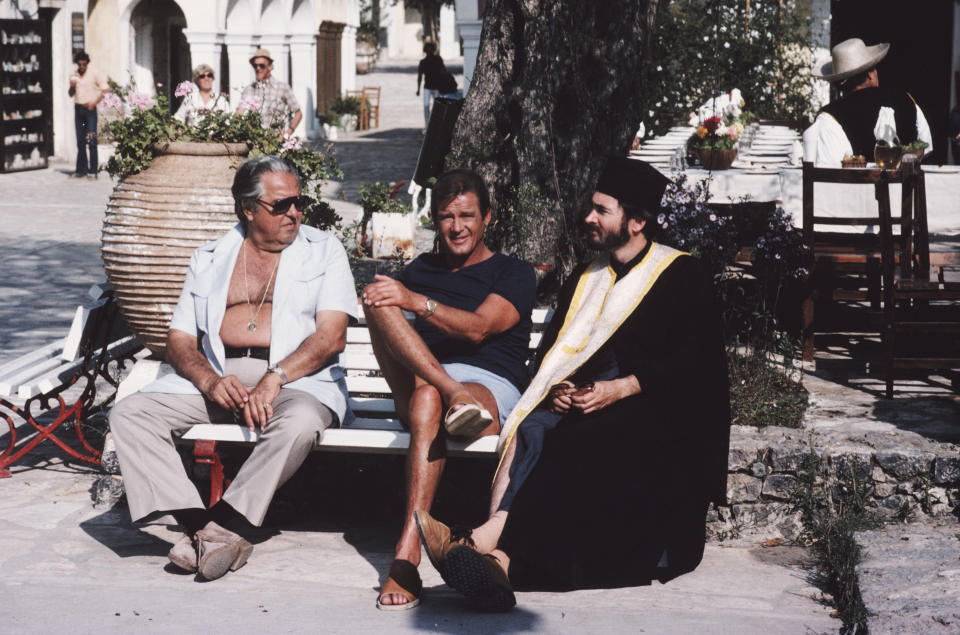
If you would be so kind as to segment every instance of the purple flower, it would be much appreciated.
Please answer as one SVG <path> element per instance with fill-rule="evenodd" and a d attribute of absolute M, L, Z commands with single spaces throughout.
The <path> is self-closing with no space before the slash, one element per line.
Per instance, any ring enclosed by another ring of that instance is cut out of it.
<path fill-rule="evenodd" d="M 288 136 L 285 140 L 282 146 L 283 150 L 298 150 L 302 148 L 302 144 L 300 139 L 294 136 Z"/>
<path fill-rule="evenodd" d="M 239 107 L 246 111 L 257 111 L 259 108 L 259 101 L 255 98 L 245 98 L 240 101 Z"/>
<path fill-rule="evenodd" d="M 657 219 L 657 223 L 663 226 L 664 227 L 666 227 L 665 220 L 665 214 L 662 213 L 658 215 Z"/>

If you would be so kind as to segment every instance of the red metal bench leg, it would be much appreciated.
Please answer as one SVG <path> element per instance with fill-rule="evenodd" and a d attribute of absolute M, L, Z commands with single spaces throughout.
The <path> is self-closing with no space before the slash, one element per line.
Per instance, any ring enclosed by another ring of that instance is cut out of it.
<path fill-rule="evenodd" d="M 49 440 L 73 458 L 99 466 L 100 453 L 87 442 L 82 432 L 82 425 L 85 419 L 84 413 L 88 405 L 86 393 L 80 399 L 68 407 L 61 396 L 50 397 L 43 395 L 33 397 L 21 408 L 4 399 L 0 399 L 0 408 L 9 412 L 0 414 L 8 426 L 10 435 L 8 447 L 0 455 L 0 478 L 10 477 L 11 473 L 6 468 L 30 452 L 45 440 Z M 71 419 L 74 419 L 74 430 L 84 450 L 79 453 L 55 435 L 60 426 Z M 34 428 L 38 434 L 16 449 L 17 433 L 12 414 Z M 41 410 L 48 411 L 53 410 L 49 402 L 56 400 L 58 407 L 57 417 L 49 424 L 45 425 L 38 422 L 32 413 L 33 406 L 40 406 Z"/>
<path fill-rule="evenodd" d="M 222 497 L 224 485 L 224 468 L 216 448 L 216 441 L 210 440 L 197 440 L 194 444 L 194 456 L 196 463 L 209 465 L 211 485 L 209 507 L 215 505 Z"/>

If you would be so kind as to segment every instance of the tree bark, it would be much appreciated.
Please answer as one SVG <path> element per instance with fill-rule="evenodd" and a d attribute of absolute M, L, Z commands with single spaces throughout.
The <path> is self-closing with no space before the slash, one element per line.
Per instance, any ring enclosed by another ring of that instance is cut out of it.
<path fill-rule="evenodd" d="M 529 260 L 542 273 L 552 270 L 561 279 L 572 267 L 577 253 L 576 227 L 586 208 L 607 156 L 625 154 L 641 119 L 641 69 L 647 57 L 647 43 L 658 8 L 668 0 L 489 0 L 486 7 L 478 59 L 468 96 L 454 133 L 448 167 L 471 167 L 483 176 L 490 188 L 496 218 L 494 245 Z"/>

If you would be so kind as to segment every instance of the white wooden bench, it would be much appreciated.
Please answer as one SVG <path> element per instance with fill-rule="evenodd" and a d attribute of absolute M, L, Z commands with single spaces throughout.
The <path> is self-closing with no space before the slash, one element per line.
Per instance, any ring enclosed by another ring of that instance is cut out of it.
<path fill-rule="evenodd" d="M 410 436 L 398 419 L 389 387 L 381 375 L 377 361 L 373 353 L 365 321 L 361 317 L 361 326 L 348 328 L 346 348 L 341 357 L 341 365 L 345 368 L 350 407 L 357 417 L 349 427 L 332 428 L 325 431 L 321 442 L 316 449 L 320 451 L 403 454 L 409 446 Z M 215 444 L 224 442 L 247 444 L 255 443 L 260 434 L 242 425 L 197 424 L 180 437 L 180 442 L 193 442 L 195 462 L 211 466 L 211 505 L 218 500 L 222 490 L 222 467 Z M 138 390 L 160 376 L 173 371 L 169 365 L 156 360 L 145 359 L 138 362 L 118 390 L 117 400 Z M 469 442 L 448 440 L 448 452 L 449 456 L 488 456 L 496 452 L 497 436 L 488 436 Z M 553 309 L 535 309 L 532 314 L 533 329 L 529 343 L 530 357 L 539 345 L 543 329 L 552 317 Z"/>
<path fill-rule="evenodd" d="M 80 425 L 95 403 L 97 378 L 103 378 L 108 362 L 131 358 L 141 347 L 132 335 L 125 335 L 104 345 L 109 338 L 115 307 L 109 306 L 110 298 L 105 295 L 106 285 L 95 285 L 88 291 L 93 301 L 77 308 L 69 331 L 66 337 L 0 365 L 0 407 L 9 427 L 8 446 L 0 455 L 0 478 L 10 476 L 7 467 L 27 454 L 46 438 L 75 458 L 98 465 L 100 453 L 85 441 Z M 62 424 L 71 419 L 76 421 L 75 431 L 83 448 L 79 452 L 63 443 L 55 433 Z M 30 425 L 37 433 L 18 447 L 14 416 Z M 75 401 L 68 403 L 62 394 L 75 385 L 82 387 Z M 56 409 L 51 423 L 40 423 L 40 416 Z M 15 404 L 12 400 L 22 401 L 22 405 Z"/>

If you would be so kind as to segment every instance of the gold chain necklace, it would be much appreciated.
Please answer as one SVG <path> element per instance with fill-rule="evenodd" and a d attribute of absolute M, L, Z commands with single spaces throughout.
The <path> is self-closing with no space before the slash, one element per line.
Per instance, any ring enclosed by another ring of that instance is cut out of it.
<path fill-rule="evenodd" d="M 257 329 L 257 320 L 261 309 L 265 301 L 266 296 L 270 289 L 273 278 L 278 268 L 280 258 L 278 257 L 267 283 L 260 301 L 255 312 L 253 309 L 249 294 L 249 289 L 247 275 L 247 264 L 245 248 L 245 239 L 241 244 L 243 259 L 243 265 L 244 281 L 247 305 L 250 313 L 247 329 L 252 332 Z"/>

